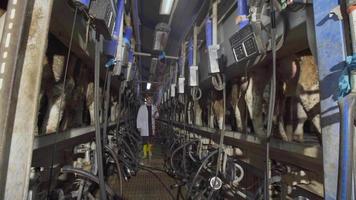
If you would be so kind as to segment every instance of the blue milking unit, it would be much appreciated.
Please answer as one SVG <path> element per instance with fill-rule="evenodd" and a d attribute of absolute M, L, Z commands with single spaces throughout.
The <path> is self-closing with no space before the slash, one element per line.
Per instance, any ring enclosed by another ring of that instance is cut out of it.
<path fill-rule="evenodd" d="M 111 63 L 115 64 L 114 71 L 114 75 L 122 75 L 122 67 L 129 67 L 131 47 L 131 41 L 133 30 L 131 26 L 129 25 L 126 26 L 125 29 L 123 28 L 124 24 L 123 19 L 124 21 L 124 0 L 119 0 L 117 3 L 117 15 L 115 19 L 115 26 L 112 35 L 112 39 L 104 41 L 104 52 L 108 57 L 112 59 Z M 123 77 L 127 77 L 126 73 Z M 124 71 L 127 73 L 127 70 Z"/>
<path fill-rule="evenodd" d="M 118 46 L 118 40 L 120 36 L 120 30 L 123 17 L 124 4 L 124 0 L 119 0 L 117 4 L 117 15 L 115 21 L 115 26 L 112 35 L 112 40 L 106 40 L 104 43 L 104 53 L 107 55 L 114 57 L 116 56 L 116 54 Z"/>

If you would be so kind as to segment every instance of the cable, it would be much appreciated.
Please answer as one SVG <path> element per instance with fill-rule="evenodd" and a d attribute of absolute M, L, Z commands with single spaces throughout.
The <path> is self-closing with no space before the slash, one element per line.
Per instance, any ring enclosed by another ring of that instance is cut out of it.
<path fill-rule="evenodd" d="M 95 129 L 95 138 L 96 148 L 95 148 L 97 155 L 98 175 L 99 179 L 100 197 L 102 200 L 106 200 L 107 198 L 105 190 L 105 182 L 103 160 L 103 154 L 102 139 L 100 123 L 100 104 L 99 106 L 100 98 L 99 90 L 100 74 L 100 44 L 102 44 L 103 39 L 101 35 L 99 37 L 99 41 L 96 41 L 95 48 L 95 66 L 94 75 L 95 73 L 94 80 L 94 107 Z"/>
<path fill-rule="evenodd" d="M 192 144 L 196 142 L 198 142 L 201 140 L 197 139 L 195 140 L 193 140 L 187 143 L 185 143 L 174 150 L 171 156 L 170 161 L 171 167 L 172 167 L 175 172 L 176 170 L 173 162 L 173 158 L 177 152 L 181 149 L 186 147 L 187 146 Z M 183 155 L 183 159 L 185 156 L 186 155 Z"/>
<path fill-rule="evenodd" d="M 217 74 L 213 74 L 212 77 L 212 83 L 215 89 L 219 91 L 222 91 L 225 87 L 224 78 L 225 77 L 220 74 L 218 72 Z"/>
<path fill-rule="evenodd" d="M 223 86 L 223 112 L 224 114 L 223 119 L 222 130 L 220 132 L 219 149 L 218 148 L 219 153 L 218 154 L 216 170 L 215 177 L 217 177 L 221 167 L 222 161 L 222 154 L 224 142 L 225 130 L 225 124 L 226 116 L 225 118 L 226 108 L 226 94 L 225 79 L 223 79 L 223 81 L 221 85 Z M 217 180 L 218 179 L 215 179 L 214 184 L 215 185 Z"/>
<path fill-rule="evenodd" d="M 110 147 L 106 146 L 105 147 L 105 148 L 110 155 L 114 161 L 116 165 L 117 169 L 117 173 L 120 185 L 120 189 L 119 193 L 122 197 L 123 195 L 123 186 L 122 177 L 120 165 L 119 161 L 115 153 Z"/>
<path fill-rule="evenodd" d="M 219 150 L 215 150 L 206 157 L 198 169 L 193 179 L 192 180 L 191 184 L 188 190 L 186 199 L 188 199 L 189 198 L 191 194 L 190 193 L 192 192 L 192 188 L 193 188 L 198 176 L 203 168 L 208 162 L 210 158 L 214 155 L 219 152 Z"/>
<path fill-rule="evenodd" d="M 200 88 L 198 87 L 192 87 L 191 90 L 191 95 L 193 100 L 196 101 L 200 100 L 200 99 L 202 96 L 202 92 Z"/>
<path fill-rule="evenodd" d="M 104 107 L 104 113 L 103 115 L 104 119 L 103 136 L 103 142 L 105 146 L 108 142 L 107 136 L 108 124 L 108 113 L 110 101 L 110 92 L 111 84 L 112 72 L 108 69 L 107 68 L 106 79 L 106 84 L 103 85 L 106 85 Z"/>
<path fill-rule="evenodd" d="M 59 133 L 59 129 L 61 118 L 61 109 L 63 102 L 65 93 L 65 89 L 67 77 L 69 63 L 71 52 L 72 45 L 73 41 L 74 30 L 76 22 L 78 10 L 77 6 L 75 9 L 73 21 L 71 29 L 71 32 L 69 44 L 65 69 L 62 87 L 61 90 L 60 100 L 59 104 L 58 117 L 56 127 L 56 132 L 53 134 L 57 135 Z M 53 173 L 54 160 L 55 154 L 57 147 L 57 137 L 55 137 L 55 140 L 53 148 L 52 147 L 51 161 L 49 173 L 48 186 L 47 195 L 47 199 L 50 199 L 51 186 Z"/>
<path fill-rule="evenodd" d="M 272 67 L 272 75 L 271 86 L 269 102 L 268 117 L 267 125 L 266 142 L 266 170 L 264 179 L 265 183 L 264 190 L 264 198 L 265 200 L 269 200 L 270 192 L 270 184 L 271 170 L 270 151 L 269 144 L 270 146 L 270 139 L 272 130 L 273 122 L 274 109 L 275 105 L 276 85 L 276 34 L 275 9 L 272 1 L 270 2 L 271 12 L 271 30 L 272 62 L 273 62 Z"/>
<path fill-rule="evenodd" d="M 80 176 L 84 178 L 86 178 L 98 184 L 99 186 L 99 181 L 98 177 L 89 172 L 86 171 L 81 169 L 74 168 L 71 166 L 64 166 L 61 171 L 63 173 L 72 173 L 78 176 Z M 104 185 L 105 189 L 104 187 L 105 194 L 107 192 L 110 196 L 115 197 L 119 196 L 106 184 Z M 119 197 L 119 199 L 123 199 L 121 198 Z"/>

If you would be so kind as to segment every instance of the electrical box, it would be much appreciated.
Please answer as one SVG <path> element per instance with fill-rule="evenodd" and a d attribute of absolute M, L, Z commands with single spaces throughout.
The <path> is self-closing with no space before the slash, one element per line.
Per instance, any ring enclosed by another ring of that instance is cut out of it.
<path fill-rule="evenodd" d="M 246 26 L 234 34 L 232 36 L 229 40 L 231 45 L 234 57 L 236 61 L 236 62 L 240 62 L 246 59 L 265 53 L 265 48 L 263 44 L 262 43 L 260 35 L 259 37 L 259 32 L 256 30 L 254 26 L 250 24 Z"/>
<path fill-rule="evenodd" d="M 189 75 L 190 77 L 189 82 L 189 86 L 194 87 L 198 86 L 198 66 L 190 66 L 189 69 Z"/>
<path fill-rule="evenodd" d="M 180 94 L 184 94 L 184 86 L 185 78 L 183 77 L 179 77 L 178 80 L 178 93 Z"/>
<path fill-rule="evenodd" d="M 151 60 L 150 71 L 150 75 L 154 75 L 155 74 L 158 63 L 158 59 L 156 58 L 152 58 Z"/>
<path fill-rule="evenodd" d="M 93 16 L 94 18 L 94 24 L 97 32 L 103 35 L 106 40 L 110 40 L 112 36 L 114 28 L 116 16 L 116 11 L 114 3 L 112 0 L 99 0 L 101 1 L 95 0 L 97 1 L 92 1 L 90 5 L 89 14 Z"/>
<path fill-rule="evenodd" d="M 170 28 L 168 24 L 164 23 L 158 23 L 155 28 L 153 48 L 154 51 L 163 51 L 166 46 L 168 38 L 170 32 Z"/>
<path fill-rule="evenodd" d="M 210 73 L 219 73 L 220 71 L 218 60 L 219 58 L 218 50 L 219 52 L 220 46 L 218 45 L 212 45 L 208 47 L 209 61 Z"/>
<path fill-rule="evenodd" d="M 174 97 L 175 97 L 176 89 L 175 91 L 176 87 L 176 84 L 171 84 L 171 95 L 169 96 Z"/>

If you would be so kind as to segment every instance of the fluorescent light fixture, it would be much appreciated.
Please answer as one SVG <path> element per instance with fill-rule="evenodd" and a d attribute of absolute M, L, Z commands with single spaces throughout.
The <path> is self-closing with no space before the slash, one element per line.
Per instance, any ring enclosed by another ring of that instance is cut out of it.
<path fill-rule="evenodd" d="M 151 83 L 149 82 L 147 82 L 146 89 L 149 90 L 150 90 L 151 86 Z"/>
<path fill-rule="evenodd" d="M 171 13 L 174 1 L 175 0 L 161 0 L 160 10 L 160 14 L 163 15 L 170 15 L 170 13 Z"/>

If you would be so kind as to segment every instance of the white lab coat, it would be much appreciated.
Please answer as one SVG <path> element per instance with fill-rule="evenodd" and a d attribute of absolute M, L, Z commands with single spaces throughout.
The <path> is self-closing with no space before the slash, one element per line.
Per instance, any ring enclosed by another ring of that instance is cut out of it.
<path fill-rule="evenodd" d="M 149 136 L 149 132 L 148 115 L 148 111 L 147 106 L 148 105 L 144 104 L 140 106 L 137 116 L 137 128 L 140 132 L 141 136 Z M 158 116 L 158 114 L 157 109 L 155 105 L 151 105 L 152 113 L 152 135 L 155 135 L 155 118 L 159 117 Z"/>

